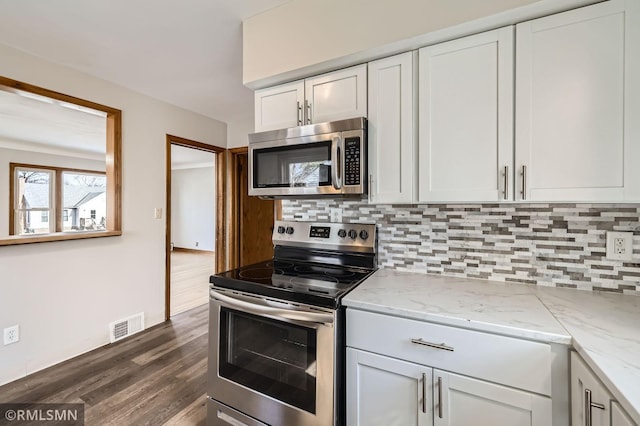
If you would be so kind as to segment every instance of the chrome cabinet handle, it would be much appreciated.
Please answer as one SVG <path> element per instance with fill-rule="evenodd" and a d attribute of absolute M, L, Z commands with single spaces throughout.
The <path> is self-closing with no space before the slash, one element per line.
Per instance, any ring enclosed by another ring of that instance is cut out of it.
<path fill-rule="evenodd" d="M 521 198 L 522 200 L 526 200 L 526 165 L 522 165 L 521 175 L 522 177 L 521 183 L 522 181 Z"/>
<path fill-rule="evenodd" d="M 438 377 L 437 379 L 438 395 L 438 414 L 439 418 L 443 418 L 442 397 L 442 377 Z"/>
<path fill-rule="evenodd" d="M 369 186 L 368 190 L 369 194 L 369 202 L 372 202 L 373 198 L 372 196 L 373 188 L 373 178 L 372 174 L 369 174 Z"/>
<path fill-rule="evenodd" d="M 427 412 L 427 375 L 426 373 L 422 373 L 423 391 L 422 408 L 422 412 L 426 414 Z"/>
<path fill-rule="evenodd" d="M 585 426 L 592 426 L 592 408 L 597 408 L 605 411 L 605 404 L 596 403 L 592 402 L 592 391 L 588 389 L 585 389 L 585 408 L 584 412 Z"/>
<path fill-rule="evenodd" d="M 303 119 L 302 114 L 303 114 L 302 107 L 299 101 L 297 103 L 297 122 L 300 127 L 303 123 Z"/>
<path fill-rule="evenodd" d="M 504 175 L 503 180 L 504 178 L 503 184 L 504 182 L 503 191 L 503 198 L 504 200 L 508 200 L 508 166 L 504 166 L 504 172 L 503 170 Z"/>
<path fill-rule="evenodd" d="M 455 348 L 446 345 L 445 343 L 438 344 L 425 341 L 421 338 L 417 339 L 411 339 L 411 342 L 415 344 L 426 346 L 434 348 L 453 352 Z"/>
<path fill-rule="evenodd" d="M 306 117 L 306 124 L 311 124 L 312 120 L 311 119 L 311 114 L 312 112 L 311 107 L 311 103 L 306 100 L 305 99 Z"/>

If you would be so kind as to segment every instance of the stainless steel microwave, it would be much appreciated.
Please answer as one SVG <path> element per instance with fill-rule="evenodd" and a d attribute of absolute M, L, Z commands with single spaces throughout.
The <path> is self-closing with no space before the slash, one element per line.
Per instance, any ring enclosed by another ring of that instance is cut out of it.
<path fill-rule="evenodd" d="M 249 187 L 248 192 L 250 196 L 259 196 L 265 198 L 285 198 L 294 197 L 317 198 L 329 196 L 346 196 L 361 197 L 367 194 L 367 128 L 366 118 L 356 118 L 344 120 L 314 124 L 292 128 L 249 134 Z"/>

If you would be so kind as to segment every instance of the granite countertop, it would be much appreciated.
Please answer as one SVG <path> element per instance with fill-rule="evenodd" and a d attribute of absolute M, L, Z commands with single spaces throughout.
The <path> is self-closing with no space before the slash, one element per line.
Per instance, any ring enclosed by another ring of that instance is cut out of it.
<path fill-rule="evenodd" d="M 627 411 L 636 423 L 640 424 L 640 297 L 495 282 L 476 279 L 449 277 L 382 269 L 377 271 L 343 299 L 344 306 L 404 317 L 538 341 L 572 345 Z"/>

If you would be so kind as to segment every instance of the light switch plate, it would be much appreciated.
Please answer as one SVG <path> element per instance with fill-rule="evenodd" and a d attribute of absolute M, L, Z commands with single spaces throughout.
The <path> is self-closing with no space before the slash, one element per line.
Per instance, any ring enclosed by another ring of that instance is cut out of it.
<path fill-rule="evenodd" d="M 626 261 L 633 261 L 633 251 L 632 247 L 633 237 L 633 232 L 607 232 L 606 250 L 607 252 L 606 258 L 610 259 Z"/>

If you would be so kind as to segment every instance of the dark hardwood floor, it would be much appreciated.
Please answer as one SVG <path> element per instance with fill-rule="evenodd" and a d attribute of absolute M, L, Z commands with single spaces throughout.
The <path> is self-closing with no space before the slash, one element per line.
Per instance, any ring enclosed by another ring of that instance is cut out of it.
<path fill-rule="evenodd" d="M 208 305 L 205 304 L 175 316 L 171 321 L 160 324 L 114 344 L 102 347 L 0 387 L 0 403 L 85 403 L 85 425 L 204 425 L 206 415 L 206 385 L 208 326 Z"/>

